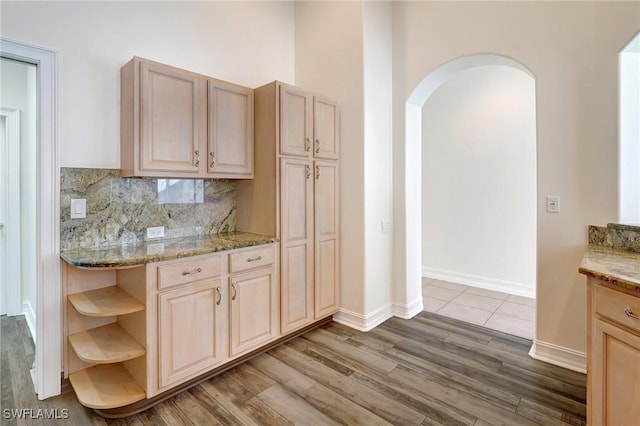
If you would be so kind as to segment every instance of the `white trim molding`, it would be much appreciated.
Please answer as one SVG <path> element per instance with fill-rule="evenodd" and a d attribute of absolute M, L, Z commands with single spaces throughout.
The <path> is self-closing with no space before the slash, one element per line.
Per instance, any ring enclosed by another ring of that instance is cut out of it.
<path fill-rule="evenodd" d="M 399 317 L 405 319 L 410 319 L 412 318 L 423 310 L 423 300 L 421 296 L 420 298 L 409 304 L 402 304 L 394 303 L 391 308 L 391 312 L 394 316 Z"/>
<path fill-rule="evenodd" d="M 529 354 L 532 358 L 565 368 L 578 372 L 586 374 L 587 357 L 586 353 L 538 340 L 535 340 L 529 352 Z"/>
<path fill-rule="evenodd" d="M 5 118 L 5 127 L 6 145 L 4 158 L 6 162 L 6 181 L 1 183 L 5 186 L 7 199 L 12 201 L 3 206 L 5 217 L 4 230 L 6 238 L 6 250 L 5 254 L 6 266 L 5 274 L 6 296 L 6 314 L 10 316 L 21 315 L 21 264 L 20 260 L 21 244 L 20 183 L 20 110 L 16 109 L 0 107 L 0 116 Z"/>
<path fill-rule="evenodd" d="M 333 317 L 333 321 L 364 332 L 369 331 L 382 323 L 392 317 L 392 309 L 391 304 L 387 304 L 369 313 L 364 315 L 342 308 Z"/>
<path fill-rule="evenodd" d="M 36 334 L 36 315 L 30 302 L 27 300 L 22 303 L 22 313 L 25 317 L 26 322 L 30 332 L 35 343 L 37 339 Z"/>
<path fill-rule="evenodd" d="M 526 284 L 486 277 L 448 271 L 422 266 L 422 275 L 423 277 L 436 279 L 470 286 L 532 298 L 536 298 L 535 286 L 526 285 Z"/>
<path fill-rule="evenodd" d="M 40 400 L 60 394 L 61 389 L 62 353 L 62 309 L 59 240 L 59 219 L 60 215 L 59 202 L 59 179 L 57 133 L 57 53 L 53 50 L 0 37 L 0 56 L 37 65 L 38 109 L 37 149 L 38 155 L 37 197 L 36 252 L 36 358 L 35 362 L 36 374 L 36 391 Z"/>

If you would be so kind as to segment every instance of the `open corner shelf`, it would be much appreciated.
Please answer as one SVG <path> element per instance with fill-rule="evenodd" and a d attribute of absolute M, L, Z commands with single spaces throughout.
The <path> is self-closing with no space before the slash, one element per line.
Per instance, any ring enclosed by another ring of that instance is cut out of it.
<path fill-rule="evenodd" d="M 145 354 L 145 349 L 117 323 L 113 323 L 107 325 L 75 333 L 68 336 L 68 340 L 79 358 L 86 362 L 100 364 L 121 362 L 127 360 L 139 357 Z"/>
<path fill-rule="evenodd" d="M 112 286 L 90 291 L 77 293 L 68 295 L 68 299 L 77 311 L 81 314 L 86 316 L 101 317 L 123 315 L 145 310 L 145 305 L 116 286 Z"/>
<path fill-rule="evenodd" d="M 104 364 L 93 366 L 83 370 L 78 371 L 69 375 L 69 379 L 79 401 L 85 406 L 98 409 L 106 409 L 118 407 L 130 404 L 141 400 L 146 397 L 145 391 L 141 387 L 121 364 L 117 363 L 113 364 Z"/>

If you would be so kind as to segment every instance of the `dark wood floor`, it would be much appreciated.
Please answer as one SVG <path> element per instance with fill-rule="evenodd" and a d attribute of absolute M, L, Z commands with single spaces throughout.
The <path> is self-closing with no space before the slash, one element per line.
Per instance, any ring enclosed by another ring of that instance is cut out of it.
<path fill-rule="evenodd" d="M 581 425 L 585 424 L 585 375 L 531 359 L 528 355 L 531 341 L 424 312 L 410 320 L 390 319 L 367 334 L 333 323 L 308 333 L 221 375 L 174 397 L 141 414 L 124 419 L 106 420 L 80 405 L 72 393 L 40 402 L 33 393 L 28 371 L 33 359 L 33 347 L 23 317 L 1 318 L 1 389 L 0 408 L 69 409 L 69 420 L 16 420 L 0 418 L 0 424 L 73 424 L 168 425 L 330 425 L 335 424 L 368 425 Z"/>

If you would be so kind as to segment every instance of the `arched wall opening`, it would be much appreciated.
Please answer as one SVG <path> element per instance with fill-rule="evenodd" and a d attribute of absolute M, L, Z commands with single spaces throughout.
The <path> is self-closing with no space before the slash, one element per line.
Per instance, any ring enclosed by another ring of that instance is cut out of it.
<path fill-rule="evenodd" d="M 535 299 L 536 257 L 536 139 L 535 80 L 530 74 L 509 66 L 486 65 L 464 70 L 451 77 L 434 91 L 422 107 L 422 276 Z"/>
<path fill-rule="evenodd" d="M 640 223 L 640 119 L 640 57 L 640 33 L 637 33 L 626 45 L 619 54 L 619 196 L 619 220 L 623 223 Z"/>
<path fill-rule="evenodd" d="M 404 265 L 407 282 L 407 296 L 411 297 L 420 294 L 423 270 L 422 247 L 422 197 L 423 193 L 422 182 L 422 147 L 423 139 L 422 130 L 423 107 L 428 98 L 441 86 L 450 79 L 459 74 L 476 68 L 489 66 L 508 67 L 524 73 L 532 79 L 533 75 L 526 67 L 514 60 L 504 56 L 492 54 L 478 54 L 461 57 L 447 62 L 430 72 L 414 89 L 405 104 L 405 202 L 404 211 L 406 231 L 405 242 L 406 259 Z M 534 185 L 533 209 L 532 216 L 533 228 L 531 232 L 536 233 L 535 200 L 535 194 L 536 190 Z M 535 256 L 532 261 L 535 272 Z M 533 296 L 535 292 L 531 291 L 527 295 Z M 500 213 L 497 209 L 496 216 Z M 535 235 L 533 239 L 535 245 Z"/>

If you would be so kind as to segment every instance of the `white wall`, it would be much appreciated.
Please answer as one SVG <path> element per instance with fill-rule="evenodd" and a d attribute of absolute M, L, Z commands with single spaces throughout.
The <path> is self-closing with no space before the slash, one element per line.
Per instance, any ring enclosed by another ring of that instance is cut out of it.
<path fill-rule="evenodd" d="M 404 194 L 406 190 L 403 172 L 408 164 L 405 160 L 404 105 L 407 98 L 422 79 L 441 64 L 464 55 L 490 52 L 514 58 L 532 71 L 536 79 L 538 155 L 537 316 L 536 340 L 581 352 L 586 351 L 586 297 L 585 278 L 577 272 L 587 241 L 587 225 L 615 221 L 617 217 L 617 53 L 637 30 L 640 23 L 640 2 L 399 2 L 394 5 L 394 143 L 394 225 L 397 230 L 405 227 Z M 411 254 L 401 251 L 408 237 L 401 232 L 397 235 L 394 248 L 399 250 L 394 279 L 396 283 L 405 281 L 403 262 Z M 560 195 L 562 211 L 558 214 L 545 213 L 545 195 Z"/>
<path fill-rule="evenodd" d="M 58 136 L 61 167 L 86 167 L 119 168 L 119 68 L 136 55 L 251 87 L 256 87 L 275 79 L 294 83 L 294 7 L 292 2 L 10 2 L 2 1 L 0 24 L 1 36 L 58 50 L 59 70 Z"/>
<path fill-rule="evenodd" d="M 536 183 L 535 82 L 532 76 L 520 70 L 504 66 L 485 66 L 466 70 L 450 78 L 427 99 L 422 111 L 422 261 L 424 276 L 444 277 L 461 283 L 478 285 L 515 294 L 535 296 L 536 240 Z"/>
<path fill-rule="evenodd" d="M 21 283 L 8 283 L 8 285 L 21 285 L 21 301 L 24 307 L 27 302 L 30 309 L 27 313 L 32 321 L 36 306 L 36 184 L 37 180 L 36 147 L 36 70 L 34 66 L 11 60 L 1 59 L 0 83 L 1 103 L 4 108 L 20 109 L 20 212 L 21 226 L 20 233 Z"/>
<path fill-rule="evenodd" d="M 620 78 L 619 85 L 620 130 L 619 137 L 620 184 L 619 182 L 620 202 L 619 221 L 625 223 L 640 223 L 640 91 L 640 33 L 626 47 L 619 55 Z"/>

